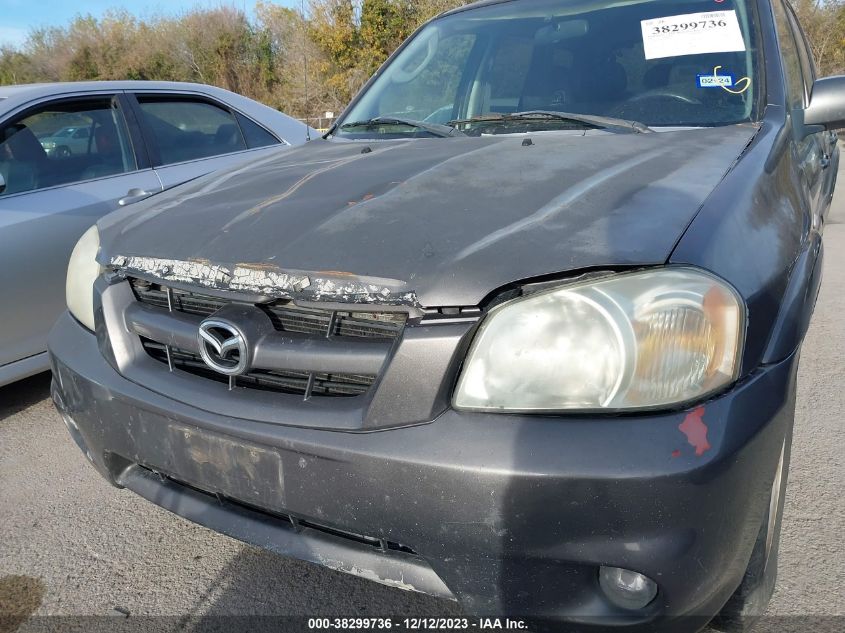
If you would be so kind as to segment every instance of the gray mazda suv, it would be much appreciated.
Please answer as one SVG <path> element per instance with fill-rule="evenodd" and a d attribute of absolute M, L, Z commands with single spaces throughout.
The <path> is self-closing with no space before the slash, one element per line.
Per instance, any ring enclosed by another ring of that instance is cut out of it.
<path fill-rule="evenodd" d="M 457 600 L 468 616 L 508 615 L 554 630 L 698 631 L 715 617 L 722 629 L 739 630 L 765 609 L 774 587 L 801 345 L 814 308 L 822 270 L 822 235 L 839 157 L 834 130 L 845 125 L 845 77 L 819 79 L 795 15 L 783 0 L 583 0 L 495 0 L 457 9 L 424 25 L 376 74 L 323 139 L 181 187 L 102 219 L 77 245 L 68 271 L 68 307 L 50 336 L 56 403 L 82 452 L 106 479 L 194 522 L 283 554 L 397 587 Z"/>

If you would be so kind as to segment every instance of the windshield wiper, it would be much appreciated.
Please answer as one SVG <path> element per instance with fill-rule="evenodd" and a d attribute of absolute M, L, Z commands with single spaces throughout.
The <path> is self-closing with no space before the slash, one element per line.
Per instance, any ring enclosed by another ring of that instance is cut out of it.
<path fill-rule="evenodd" d="M 604 129 L 629 133 L 643 133 L 652 131 L 649 127 L 640 122 L 608 117 L 541 110 L 505 114 L 489 114 L 465 119 L 450 121 L 449 126 L 491 123 L 536 121 L 558 121 L 571 122 L 589 126 L 598 129 Z"/>
<path fill-rule="evenodd" d="M 373 128 L 385 125 L 402 125 L 422 130 L 439 137 L 466 136 L 462 132 L 451 126 L 432 123 L 399 117 L 387 116 L 380 116 L 365 121 L 361 121 L 346 123 L 340 126 L 340 129 L 345 130 L 351 128 Z"/>

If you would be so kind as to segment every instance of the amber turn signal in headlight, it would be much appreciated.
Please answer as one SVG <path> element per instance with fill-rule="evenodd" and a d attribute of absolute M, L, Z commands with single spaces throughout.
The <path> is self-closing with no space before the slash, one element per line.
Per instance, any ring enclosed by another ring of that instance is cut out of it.
<path fill-rule="evenodd" d="M 453 404 L 460 409 L 495 411 L 617 411 L 660 408 L 694 401 L 725 387 L 738 377 L 745 329 L 745 306 L 737 291 L 713 275 L 691 268 L 664 268 L 579 281 L 526 296 L 494 308 L 480 327 L 463 368 Z"/>

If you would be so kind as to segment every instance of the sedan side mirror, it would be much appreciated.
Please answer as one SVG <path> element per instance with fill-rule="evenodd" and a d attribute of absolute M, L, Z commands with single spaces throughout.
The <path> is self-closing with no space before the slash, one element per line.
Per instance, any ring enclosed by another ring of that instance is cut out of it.
<path fill-rule="evenodd" d="M 814 83 L 811 101 L 804 114 L 804 124 L 808 126 L 821 126 L 828 130 L 845 128 L 845 76 L 840 75 L 819 79 Z"/>
<path fill-rule="evenodd" d="M 0 175 L 0 194 L 1 194 L 5 191 L 6 187 L 6 182 L 1 172 Z"/>

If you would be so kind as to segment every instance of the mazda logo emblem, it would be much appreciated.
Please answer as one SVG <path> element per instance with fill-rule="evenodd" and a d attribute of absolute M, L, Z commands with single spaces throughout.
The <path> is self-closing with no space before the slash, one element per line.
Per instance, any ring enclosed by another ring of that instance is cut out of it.
<path fill-rule="evenodd" d="M 239 376 L 249 371 L 249 352 L 246 340 L 240 329 L 231 323 L 220 319 L 211 318 L 204 321 L 200 325 L 198 338 L 200 354 L 204 362 L 212 369 L 221 374 L 229 376 Z"/>

